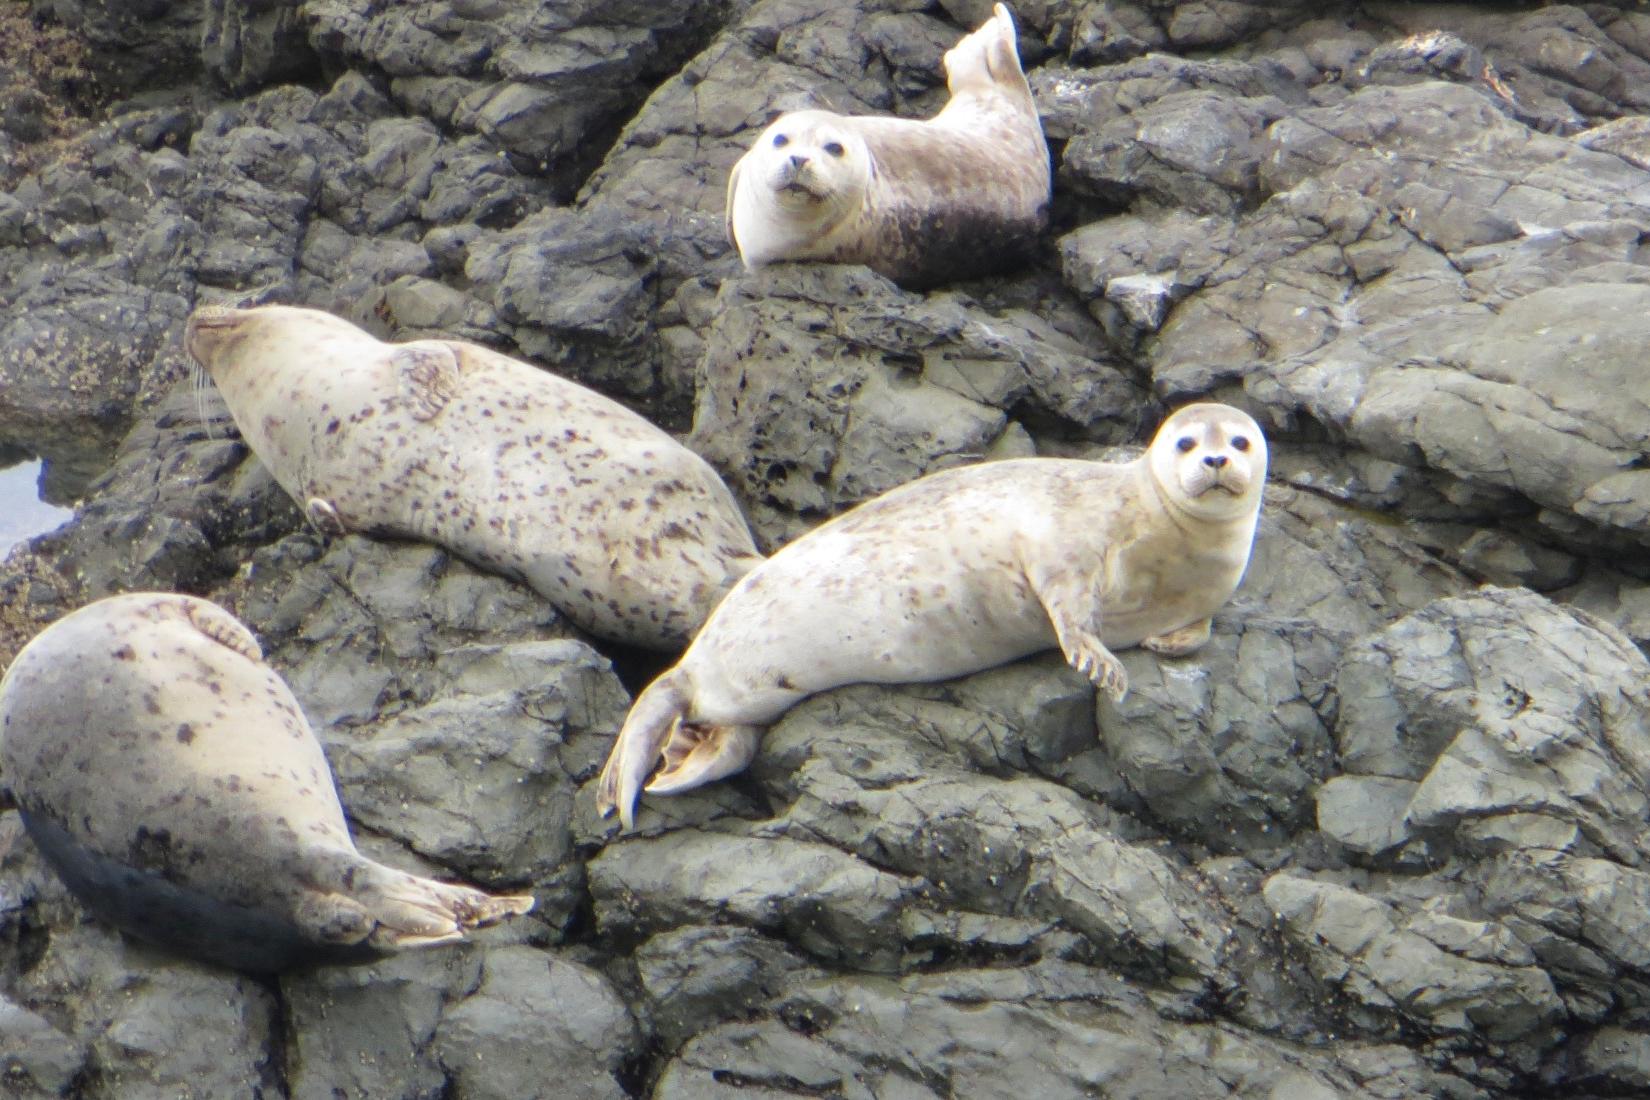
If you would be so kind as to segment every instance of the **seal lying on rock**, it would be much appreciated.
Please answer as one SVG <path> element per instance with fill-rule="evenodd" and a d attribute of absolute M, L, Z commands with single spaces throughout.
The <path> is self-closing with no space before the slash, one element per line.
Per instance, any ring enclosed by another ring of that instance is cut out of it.
<path fill-rule="evenodd" d="M 282 305 L 245 309 L 202 307 L 188 319 L 188 351 L 211 375 L 252 450 L 323 532 L 397 535 L 436 543 L 484 567 L 527 582 L 581 626 L 602 637 L 657 649 L 682 648 L 732 583 L 762 559 L 731 493 L 705 461 L 640 416 L 593 391 L 478 345 L 438 339 L 391 345 L 328 313 Z"/>
<path fill-rule="evenodd" d="M 1123 464 L 1040 458 L 1001 461 L 930 474 L 863 504 L 794 541 L 742 579 L 722 602 L 678 663 L 637 697 L 600 776 L 596 802 L 604 816 L 616 808 L 629 829 L 640 788 L 662 754 L 664 765 L 646 788 L 650 793 L 676 793 L 742 770 L 753 757 L 761 729 L 809 694 L 854 682 L 924 682 L 956 677 L 1058 645 L 1068 661 L 1116 699 L 1126 691 L 1126 673 L 1110 649 L 1139 645 L 1168 656 L 1189 653 L 1209 640 L 1212 614 L 1231 596 L 1246 569 L 1259 513 L 1267 463 L 1265 436 L 1249 415 L 1225 405 L 1199 404 L 1180 409 L 1163 424 L 1143 457 Z"/>
<path fill-rule="evenodd" d="M 928 121 L 837 114 L 819 110 L 794 111 L 778 118 L 734 167 L 728 186 L 727 235 L 750 270 L 783 259 L 865 264 L 896 282 L 917 286 L 999 270 L 1024 258 L 1045 226 L 1052 192 L 1049 154 L 1033 99 L 1019 62 L 1014 22 L 1006 6 L 998 3 L 993 17 L 949 51 L 944 59 L 951 99 L 940 113 Z"/>
<path fill-rule="evenodd" d="M 284 681 L 264 662 L 256 640 L 235 617 L 211 602 L 182 595 L 146 593 L 100 599 L 54 623 L 22 649 L 0 683 L 0 771 L 21 811 L 27 833 L 77 897 L 97 916 L 136 936 L 197 957 L 249 971 L 277 971 L 301 963 L 366 961 L 389 952 L 457 941 L 466 931 L 532 909 L 532 896 L 498 896 L 401 872 L 363 857 L 354 848 L 323 751 Z"/>

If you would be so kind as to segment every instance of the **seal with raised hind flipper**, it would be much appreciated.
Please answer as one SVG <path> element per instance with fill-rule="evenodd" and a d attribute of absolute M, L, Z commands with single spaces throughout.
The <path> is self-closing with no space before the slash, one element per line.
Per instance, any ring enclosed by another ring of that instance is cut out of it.
<path fill-rule="evenodd" d="M 1052 647 L 1115 699 L 1126 691 L 1126 674 L 1111 649 L 1139 645 L 1167 656 L 1191 652 L 1209 640 L 1212 616 L 1240 584 L 1253 544 L 1267 465 L 1266 438 L 1250 416 L 1226 405 L 1196 403 L 1168 417 L 1141 458 L 1123 464 L 1043 458 L 1005 460 L 933 473 L 860 505 L 789 544 L 743 578 L 725 598 L 680 660 L 637 697 L 598 780 L 597 807 L 605 815 L 617 810 L 630 829 L 639 792 L 673 794 L 734 773 L 749 765 L 763 729 L 808 695 L 846 684 L 925 682 L 966 675 Z"/>
<path fill-rule="evenodd" d="M 360 855 L 354 847 L 324 753 L 285 682 L 264 662 L 257 642 L 242 623 L 212 602 L 176 594 L 136 593 L 98 600 L 52 624 L 22 648 L 0 683 L 0 774 L 20 810 L 27 833 L 75 895 L 93 913 L 130 934 L 191 956 L 252 972 L 273 972 L 304 964 L 366 962 L 390 952 L 458 941 L 470 930 L 532 909 L 532 896 L 497 896 L 396 870 Z"/>
<path fill-rule="evenodd" d="M 934 118 L 924 121 L 875 116 L 846 116 L 820 110 L 791 111 L 773 122 L 735 166 L 728 181 L 727 234 L 749 269 L 788 259 L 865 264 L 900 284 L 919 287 L 1003 269 L 1025 259 L 1047 222 L 1052 186 L 1049 153 L 1031 92 L 1020 65 L 1014 21 L 1005 5 L 997 4 L 993 16 L 944 55 L 950 101 Z"/>
<path fill-rule="evenodd" d="M 582 627 L 598 636 L 655 649 L 681 649 L 734 581 L 761 559 L 737 502 L 708 463 L 639 415 L 594 391 L 479 345 L 437 339 L 390 345 L 331 313 L 287 306 L 202 307 L 190 316 L 185 337 L 189 352 L 209 372 L 251 449 L 322 532 L 394 535 L 436 543 L 481 566 L 527 582 Z"/>

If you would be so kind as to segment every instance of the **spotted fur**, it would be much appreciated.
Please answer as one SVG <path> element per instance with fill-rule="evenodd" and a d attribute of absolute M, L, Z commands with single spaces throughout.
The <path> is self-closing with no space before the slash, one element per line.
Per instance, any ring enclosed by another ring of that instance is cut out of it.
<path fill-rule="evenodd" d="M 1111 649 L 1139 645 L 1167 655 L 1190 652 L 1209 638 L 1210 617 L 1231 596 L 1246 569 L 1258 517 L 1267 463 L 1265 438 L 1250 416 L 1229 406 L 1198 403 L 1168 418 L 1141 459 L 1120 464 L 1041 458 L 1000 461 L 931 474 L 864 503 L 788 545 L 740 581 L 719 606 L 680 661 L 638 696 L 599 779 L 598 805 L 631 825 L 635 799 L 662 755 L 664 766 L 645 788 L 655 794 L 685 790 L 744 768 L 753 756 L 762 729 L 807 695 L 854 682 L 926 682 L 968 674 L 1055 646 L 1102 690 L 1121 698 L 1127 677 Z"/>
<path fill-rule="evenodd" d="M 252 971 L 277 971 L 300 963 L 360 961 L 399 949 L 455 941 L 470 929 L 530 910 L 532 896 L 497 896 L 396 871 L 356 853 L 324 753 L 288 687 L 263 659 L 250 631 L 225 610 L 204 600 L 175 594 L 135 593 L 97 601 L 54 623 L 22 649 L 0 682 L 0 772 L 16 801 L 29 835 L 75 894 L 94 913 L 131 934 L 200 958 Z"/>
<path fill-rule="evenodd" d="M 237 310 L 206 306 L 191 315 L 186 339 L 190 351 L 210 372 L 251 449 L 326 535 L 350 531 L 417 539 L 444 546 L 474 563 L 529 583 L 580 625 L 600 636 L 653 648 L 681 649 L 734 581 L 761 559 L 733 495 L 708 464 L 645 419 L 595 392 L 484 347 L 450 340 L 389 344 L 328 313 L 282 305 Z"/>

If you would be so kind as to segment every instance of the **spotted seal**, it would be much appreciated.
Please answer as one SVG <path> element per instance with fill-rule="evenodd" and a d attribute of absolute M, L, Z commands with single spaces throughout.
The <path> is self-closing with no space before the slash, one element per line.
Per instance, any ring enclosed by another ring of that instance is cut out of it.
<path fill-rule="evenodd" d="M 734 167 L 728 185 L 726 232 L 749 269 L 788 259 L 864 264 L 899 283 L 918 287 L 1004 268 L 1024 259 L 1046 224 L 1052 188 L 1049 154 L 1031 92 L 1019 62 L 1014 21 L 1005 5 L 997 4 L 993 16 L 944 55 L 951 100 L 934 118 L 925 121 L 869 116 L 845 116 L 822 110 L 792 111 L 775 120 Z"/>
<path fill-rule="evenodd" d="M 26 832 L 72 891 L 94 914 L 141 939 L 238 969 L 266 973 L 305 963 L 365 961 L 398 950 L 457 941 L 469 930 L 530 910 L 532 896 L 496 896 L 395 870 L 356 852 L 324 753 L 285 682 L 265 663 L 253 634 L 227 611 L 205 600 L 177 594 L 139 593 L 101 599 L 53 623 L 22 649 L 0 682 L 0 774 L 21 811 Z"/>
<path fill-rule="evenodd" d="M 1052 647 L 1115 699 L 1126 691 L 1126 673 L 1111 649 L 1139 645 L 1166 656 L 1189 653 L 1208 641 L 1213 613 L 1231 596 L 1248 565 L 1268 462 L 1266 441 L 1258 425 L 1238 408 L 1195 403 L 1169 416 L 1142 457 L 1125 464 L 1038 458 L 999 461 L 927 475 L 854 508 L 785 547 L 735 585 L 680 660 L 637 697 L 598 780 L 597 808 L 632 827 L 635 800 L 650 771 L 664 758 L 646 791 L 673 794 L 739 771 L 754 755 L 761 730 L 805 696 L 852 682 L 925 682 L 965 675 Z"/>
<path fill-rule="evenodd" d="M 464 342 L 435 339 L 392 345 L 325 311 L 284 306 L 246 308 L 202 307 L 190 316 L 185 337 L 189 353 L 209 372 L 249 446 L 320 530 L 401 536 L 436 543 L 481 566 L 526 582 L 597 636 L 651 648 L 680 650 L 733 582 L 761 559 L 736 501 L 710 465 L 645 419 L 600 394 L 492 350 Z"/>

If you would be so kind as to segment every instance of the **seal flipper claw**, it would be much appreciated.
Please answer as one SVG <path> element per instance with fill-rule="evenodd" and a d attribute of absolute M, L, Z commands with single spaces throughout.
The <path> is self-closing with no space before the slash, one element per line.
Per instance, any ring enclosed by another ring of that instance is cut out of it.
<path fill-rule="evenodd" d="M 701 786 L 744 770 L 755 757 L 762 727 L 749 725 L 698 726 L 680 723 L 664 747 L 664 764 L 643 789 L 649 794 L 673 794 Z"/>
<path fill-rule="evenodd" d="M 319 533 L 328 537 L 341 537 L 347 533 L 347 529 L 335 506 L 325 499 L 318 497 L 311 497 L 305 502 L 304 509 L 306 518 Z"/>
<path fill-rule="evenodd" d="M 685 675 L 674 669 L 657 679 L 637 697 L 616 739 L 598 780 L 597 809 L 604 818 L 617 810 L 625 830 L 633 829 L 635 806 L 645 781 L 657 762 L 667 741 L 673 740 L 688 708 L 690 696 Z"/>

